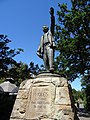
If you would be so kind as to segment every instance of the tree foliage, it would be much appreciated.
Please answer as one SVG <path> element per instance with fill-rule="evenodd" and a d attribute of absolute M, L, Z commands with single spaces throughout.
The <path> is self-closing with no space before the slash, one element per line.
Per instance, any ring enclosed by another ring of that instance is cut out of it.
<path fill-rule="evenodd" d="M 78 89 L 78 91 L 74 89 L 72 89 L 73 97 L 74 97 L 74 101 L 76 104 L 79 100 L 84 101 L 83 94 L 84 92 L 83 91 L 79 91 Z"/>
<path fill-rule="evenodd" d="M 85 0 L 81 1 L 77 0 L 72 2 L 72 6 L 71 10 L 68 10 L 66 4 L 59 5 L 59 11 L 57 11 L 58 19 L 59 23 L 56 27 L 56 33 L 57 45 L 57 49 L 59 52 L 59 56 L 57 56 L 56 61 L 56 65 L 61 74 L 65 74 L 69 80 L 73 80 L 79 76 L 79 75 L 83 75 L 89 74 L 89 63 L 90 57 L 89 53 L 90 45 L 90 10 L 90 4 L 88 0 Z"/>
<path fill-rule="evenodd" d="M 35 66 L 34 62 L 30 62 L 30 64 L 28 65 L 25 63 L 22 62 L 18 63 L 18 66 L 14 65 L 9 69 L 8 70 L 8 74 L 7 72 L 8 76 L 8 77 L 12 77 L 15 81 L 16 85 L 20 85 L 21 82 L 27 79 L 30 79 L 34 77 L 41 71 L 42 71 L 43 67 L 41 66 L 39 67 L 37 63 Z"/>
<path fill-rule="evenodd" d="M 7 72 L 10 66 L 11 67 L 13 65 L 17 65 L 17 62 L 12 58 L 18 54 L 20 54 L 21 50 L 22 52 L 23 50 L 19 48 L 17 50 L 15 49 L 9 49 L 11 48 L 7 45 L 12 41 L 8 39 L 6 35 L 0 35 L 0 78 L 1 78 L 5 77 L 3 78 L 7 77 Z"/>
<path fill-rule="evenodd" d="M 1 80 L 0 82 L 3 82 L 5 78 L 10 77 L 14 79 L 16 84 L 17 85 L 18 85 L 24 80 L 29 79 L 38 74 L 38 72 L 42 70 L 43 69 L 45 68 L 43 66 L 39 67 L 37 63 L 36 65 L 32 62 L 31 61 L 29 65 L 25 64 L 27 63 L 19 62 L 19 63 L 15 60 L 14 59 L 15 56 L 19 54 L 20 54 L 21 51 L 24 51 L 20 48 L 16 49 L 12 49 L 9 47 L 9 43 L 12 41 L 8 39 L 6 35 L 0 35 L 0 80 Z"/>
<path fill-rule="evenodd" d="M 83 88 L 82 89 L 84 92 L 84 104 L 87 111 L 90 111 L 90 91 L 89 93 L 90 89 L 90 74 L 88 75 L 86 75 L 82 78 L 81 83 L 83 84 L 81 84 Z"/>
<path fill-rule="evenodd" d="M 71 81 L 75 80 L 75 78 L 79 77 L 79 76 L 83 78 L 82 80 L 82 84 L 85 85 L 84 88 L 85 89 L 86 89 L 85 95 L 86 93 L 87 95 L 89 104 L 90 102 L 90 95 L 87 94 L 89 92 L 87 88 L 90 88 L 90 80 L 88 76 L 90 76 L 89 73 L 90 75 L 90 1 L 88 0 L 72 0 L 71 3 L 71 7 L 69 10 L 67 4 L 58 4 L 59 8 L 58 12 L 57 10 L 58 19 L 58 23 L 56 26 L 56 35 L 55 33 L 56 42 L 57 46 L 56 49 L 59 53 L 60 54 L 56 57 L 55 68 L 56 66 L 56 71 L 60 71 L 58 72 L 62 75 L 64 74 L 67 78 L 67 79 Z"/>
<path fill-rule="evenodd" d="M 30 73 L 28 65 L 24 63 L 20 62 L 20 63 L 17 64 L 19 65 L 14 65 L 9 69 L 8 70 L 8 74 L 7 72 L 8 76 L 9 77 L 10 77 L 14 79 L 15 80 L 15 84 L 19 86 L 22 81 L 27 79 L 31 78 L 30 75 Z"/>

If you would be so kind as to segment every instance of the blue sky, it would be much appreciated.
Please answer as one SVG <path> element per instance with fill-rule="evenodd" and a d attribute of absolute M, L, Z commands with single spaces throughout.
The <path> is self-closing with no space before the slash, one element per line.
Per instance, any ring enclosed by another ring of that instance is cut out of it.
<path fill-rule="evenodd" d="M 10 43 L 10 47 L 13 48 L 20 48 L 24 49 L 24 53 L 22 53 L 14 58 L 19 62 L 20 61 L 21 61 L 28 64 L 32 61 L 36 64 L 43 64 L 43 62 L 36 54 L 37 49 L 40 41 L 40 37 L 41 37 L 43 33 L 42 30 L 42 26 L 44 25 L 48 25 L 50 28 L 50 16 L 49 11 L 50 7 L 54 7 L 55 11 L 56 21 L 57 23 L 57 18 L 56 13 L 59 8 L 58 7 L 58 3 L 67 3 L 69 8 L 70 6 L 70 0 L 0 0 L 0 34 L 5 34 L 9 36 L 7 37 L 13 41 Z M 72 83 L 72 87 L 76 88 L 77 89 L 81 89 L 80 84 L 78 81 L 79 80 L 75 80 L 77 81 Z"/>

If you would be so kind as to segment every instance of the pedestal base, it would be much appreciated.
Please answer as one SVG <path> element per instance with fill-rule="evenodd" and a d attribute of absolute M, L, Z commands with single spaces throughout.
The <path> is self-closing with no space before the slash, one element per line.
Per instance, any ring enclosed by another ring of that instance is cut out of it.
<path fill-rule="evenodd" d="M 17 97 L 15 103 L 11 116 L 10 120 L 55 120 L 78 120 L 77 116 L 75 112 L 74 105 L 72 101 L 72 98 L 69 86 L 67 80 L 63 77 L 59 77 L 61 76 L 57 74 L 47 73 L 43 73 L 41 74 L 40 74 L 34 79 L 27 80 L 21 83 Z"/>

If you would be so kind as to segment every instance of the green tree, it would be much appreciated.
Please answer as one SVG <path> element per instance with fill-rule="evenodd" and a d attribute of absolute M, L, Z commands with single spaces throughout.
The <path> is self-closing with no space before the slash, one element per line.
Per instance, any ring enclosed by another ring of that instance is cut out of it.
<path fill-rule="evenodd" d="M 0 82 L 3 82 L 6 77 L 12 77 L 15 81 L 16 85 L 20 85 L 20 84 L 23 80 L 30 79 L 32 76 L 37 75 L 38 72 L 42 70 L 43 67 L 39 68 L 38 64 L 36 65 L 32 62 L 31 61 L 29 67 L 27 64 L 20 62 L 18 64 L 18 62 L 14 60 L 14 57 L 19 54 L 20 54 L 21 50 L 22 52 L 23 50 L 19 48 L 17 49 L 11 49 L 8 44 L 12 41 L 8 39 L 6 35 L 0 35 Z"/>
<path fill-rule="evenodd" d="M 7 45 L 12 41 L 8 39 L 6 35 L 0 35 L 0 79 L 5 78 L 8 76 L 8 71 L 9 67 L 11 67 L 13 65 L 17 65 L 17 62 L 12 58 L 18 54 L 20 54 L 21 50 L 22 52 L 23 50 L 19 48 L 17 50 L 15 49 L 9 49 L 11 48 Z"/>
<path fill-rule="evenodd" d="M 67 78 L 67 79 L 71 81 L 75 80 L 75 78 L 79 77 L 79 76 L 84 78 L 85 76 L 89 75 L 90 69 L 90 65 L 89 67 L 90 61 L 89 62 L 90 58 L 90 1 L 88 0 L 72 0 L 71 3 L 71 9 L 68 9 L 67 5 L 65 4 L 58 4 L 59 8 L 58 12 L 57 10 L 58 20 L 58 25 L 56 25 L 56 32 L 55 36 L 57 45 L 56 49 L 59 53 L 60 54 L 56 57 L 55 68 L 56 66 L 56 71 L 60 71 L 58 72 L 62 75 L 64 74 Z M 89 82 L 88 84 L 90 85 L 90 80 L 88 80 Z M 88 90 L 86 94 L 89 92 Z M 85 83 L 87 82 L 86 80 Z M 89 100 L 90 102 L 90 99 Z"/>
<path fill-rule="evenodd" d="M 38 73 L 38 72 L 42 70 L 41 68 L 43 67 L 39 67 L 37 63 L 35 66 L 34 62 L 30 62 L 29 66 L 25 63 L 21 62 L 19 63 L 16 64 L 18 65 L 12 65 L 12 67 L 8 69 L 8 74 L 7 72 L 8 76 L 8 77 L 12 77 L 15 81 L 15 84 L 19 86 L 21 82 L 27 79 L 29 79 L 35 77 Z"/>
<path fill-rule="evenodd" d="M 33 75 L 37 75 L 40 69 L 37 63 L 35 66 L 34 62 L 30 62 L 29 67 L 30 73 L 35 74 Z"/>
<path fill-rule="evenodd" d="M 27 79 L 31 78 L 30 71 L 28 65 L 24 63 L 20 62 L 21 63 L 16 63 L 19 65 L 14 65 L 9 69 L 8 70 L 8 77 L 12 77 L 15 81 L 15 83 L 18 87 L 22 81 Z"/>
<path fill-rule="evenodd" d="M 74 101 L 75 103 L 79 101 L 77 100 L 81 100 L 84 101 L 83 95 L 83 91 L 78 91 L 74 89 L 72 89 L 73 97 L 74 97 Z"/>
<path fill-rule="evenodd" d="M 33 75 L 37 75 L 39 72 L 44 71 L 45 71 L 45 68 L 42 64 L 39 68 L 39 65 L 37 63 L 35 66 L 34 62 L 30 62 L 29 67 L 30 73 L 35 74 Z"/>
<path fill-rule="evenodd" d="M 84 104 L 87 111 L 90 111 L 90 91 L 89 93 L 90 89 L 90 75 L 86 75 L 82 78 L 81 83 L 83 84 L 81 84 L 83 88 L 82 88 L 84 95 L 83 93 L 84 97 Z"/>

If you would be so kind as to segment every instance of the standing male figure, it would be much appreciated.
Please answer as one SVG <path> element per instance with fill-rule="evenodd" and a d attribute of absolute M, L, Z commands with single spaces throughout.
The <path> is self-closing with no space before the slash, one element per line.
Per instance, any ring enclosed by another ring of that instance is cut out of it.
<path fill-rule="evenodd" d="M 48 26 L 43 26 L 43 29 L 44 35 L 42 35 L 40 42 L 40 44 L 37 51 L 37 55 L 41 58 L 43 59 L 45 68 L 47 71 L 53 71 L 54 69 L 54 64 L 53 66 L 54 60 L 54 50 L 55 46 L 54 37 L 54 30 L 55 22 L 54 13 L 54 9 L 52 8 L 50 8 L 51 22 L 51 29 L 49 30 Z"/>

